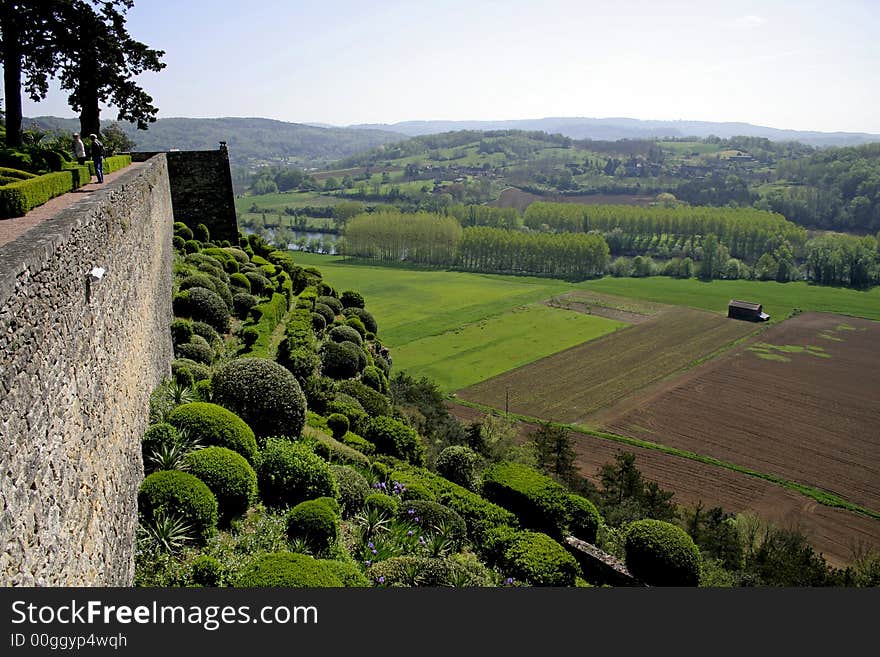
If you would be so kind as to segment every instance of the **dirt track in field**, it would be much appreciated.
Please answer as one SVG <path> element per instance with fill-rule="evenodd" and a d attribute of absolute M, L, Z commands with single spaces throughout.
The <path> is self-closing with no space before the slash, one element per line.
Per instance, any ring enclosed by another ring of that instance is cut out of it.
<path fill-rule="evenodd" d="M 701 501 L 706 509 L 719 506 L 728 512 L 751 512 L 781 527 L 797 528 L 807 536 L 811 544 L 834 566 L 841 567 L 852 563 L 853 547 L 861 545 L 880 549 L 880 521 L 847 511 L 821 505 L 802 495 L 766 481 L 736 472 L 648 449 L 629 446 L 581 434 L 571 433 L 575 441 L 576 463 L 581 473 L 599 486 L 598 471 L 603 464 L 613 462 L 617 451 L 627 451 L 636 454 L 636 464 L 646 478 L 675 493 L 674 501 L 681 506 L 692 506 Z M 478 421 L 483 415 L 482 411 L 452 403 L 449 409 L 462 422 Z M 538 426 L 522 422 L 519 435 L 524 439 Z"/>
<path fill-rule="evenodd" d="M 829 314 L 805 313 L 763 332 L 758 342 L 745 345 L 647 393 L 628 399 L 622 407 L 597 418 L 597 424 L 608 431 L 702 454 L 835 493 L 849 501 L 880 512 L 880 323 Z"/>

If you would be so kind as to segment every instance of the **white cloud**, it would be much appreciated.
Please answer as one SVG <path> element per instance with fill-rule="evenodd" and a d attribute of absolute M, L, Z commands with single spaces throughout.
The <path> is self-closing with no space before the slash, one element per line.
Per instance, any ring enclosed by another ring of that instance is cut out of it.
<path fill-rule="evenodd" d="M 764 25 L 766 21 L 762 17 L 755 15 L 746 15 L 744 16 L 740 16 L 733 20 L 732 25 L 734 28 L 741 29 L 755 29 Z"/>

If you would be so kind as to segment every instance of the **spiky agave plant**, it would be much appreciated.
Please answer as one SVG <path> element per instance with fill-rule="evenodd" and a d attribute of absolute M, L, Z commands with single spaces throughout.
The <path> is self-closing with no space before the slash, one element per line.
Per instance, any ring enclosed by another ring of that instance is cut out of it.
<path fill-rule="evenodd" d="M 166 514 L 160 511 L 151 520 L 143 521 L 138 525 L 138 544 L 144 551 L 158 551 L 172 554 L 177 552 L 194 539 L 192 527 L 176 514 Z"/>
<path fill-rule="evenodd" d="M 145 465 L 145 471 L 150 472 L 165 470 L 187 470 L 186 456 L 191 452 L 201 447 L 199 440 L 193 437 L 184 429 L 179 429 L 175 440 L 162 444 L 150 454 Z"/>

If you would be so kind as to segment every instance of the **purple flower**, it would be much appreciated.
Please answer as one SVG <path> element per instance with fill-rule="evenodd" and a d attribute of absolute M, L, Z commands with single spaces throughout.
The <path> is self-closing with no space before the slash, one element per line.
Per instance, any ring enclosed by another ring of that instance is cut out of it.
<path fill-rule="evenodd" d="M 412 530 L 410 530 L 407 532 L 407 536 L 412 536 L 414 533 L 414 531 Z"/>
<path fill-rule="evenodd" d="M 370 567 L 372 562 L 371 560 L 366 560 L 365 563 L 366 567 Z"/>
<path fill-rule="evenodd" d="M 424 536 L 419 536 L 419 541 L 421 544 L 425 544 L 425 541 Z"/>
<path fill-rule="evenodd" d="M 373 547 L 374 549 L 374 544 L 371 540 L 371 542 L 368 542 L 368 548 L 372 549 Z"/>
<path fill-rule="evenodd" d="M 385 578 L 384 576 L 380 576 L 378 579 L 378 581 L 380 584 L 384 584 L 385 580 Z"/>
<path fill-rule="evenodd" d="M 505 580 L 505 584 L 508 585 L 513 585 L 514 581 L 515 580 L 511 577 L 509 577 Z"/>
<path fill-rule="evenodd" d="M 373 549 L 372 548 L 371 552 L 374 556 L 375 555 L 377 554 L 377 550 Z"/>
<path fill-rule="evenodd" d="M 417 516 L 413 518 L 413 519 L 415 523 L 419 523 L 420 521 L 419 517 Z"/>

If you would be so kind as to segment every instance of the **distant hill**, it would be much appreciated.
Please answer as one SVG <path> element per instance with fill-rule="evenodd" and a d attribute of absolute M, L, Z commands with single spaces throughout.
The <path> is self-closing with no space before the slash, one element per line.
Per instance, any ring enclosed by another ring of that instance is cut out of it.
<path fill-rule="evenodd" d="M 850 146 L 873 142 L 880 142 L 880 135 L 864 133 L 806 131 L 786 130 L 736 122 L 723 123 L 699 121 L 658 121 L 621 118 L 543 118 L 537 119 L 498 121 L 408 121 L 391 124 L 361 124 L 348 127 L 355 129 L 372 129 L 397 132 L 410 136 L 416 136 L 462 130 L 509 130 L 542 131 L 552 134 L 557 133 L 576 139 L 615 140 L 624 139 L 649 139 L 671 137 L 706 137 L 713 135 L 724 138 L 739 136 L 749 136 L 766 138 L 775 141 L 796 141 L 818 147 L 835 146 Z"/>
<path fill-rule="evenodd" d="M 302 166 L 317 166 L 386 144 L 403 140 L 401 133 L 372 129 L 320 127 L 259 118 L 168 118 L 158 120 L 145 131 L 140 131 L 132 124 L 120 123 L 121 127 L 135 143 L 137 151 L 184 150 L 210 150 L 218 148 L 220 141 L 227 141 L 232 163 L 240 165 L 287 164 Z M 47 131 L 79 131 L 79 120 L 43 116 L 23 119 L 26 127 L 34 123 Z M 103 120 L 102 125 L 113 123 Z"/>

